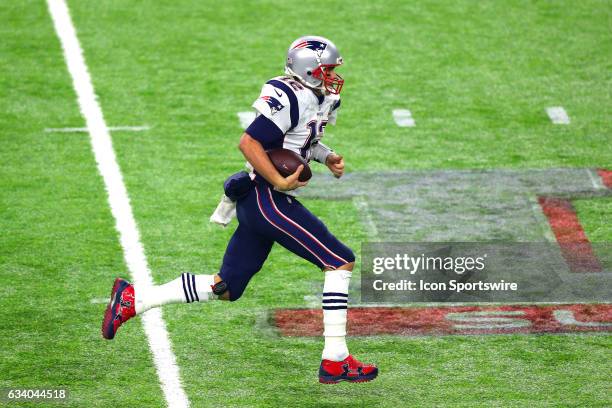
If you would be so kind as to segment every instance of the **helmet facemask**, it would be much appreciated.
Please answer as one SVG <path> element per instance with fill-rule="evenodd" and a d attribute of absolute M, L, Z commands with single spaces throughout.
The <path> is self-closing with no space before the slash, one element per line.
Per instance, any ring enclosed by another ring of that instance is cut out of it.
<path fill-rule="evenodd" d="M 344 80 L 339 74 L 335 73 L 334 77 L 330 76 L 328 72 L 340 64 L 320 64 L 316 69 L 312 71 L 311 75 L 316 78 L 322 81 L 322 88 L 326 91 L 332 94 L 339 94 L 344 84 Z"/>

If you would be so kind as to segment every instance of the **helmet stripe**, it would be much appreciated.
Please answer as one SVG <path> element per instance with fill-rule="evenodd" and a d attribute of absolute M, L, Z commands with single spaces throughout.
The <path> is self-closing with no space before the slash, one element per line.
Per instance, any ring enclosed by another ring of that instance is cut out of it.
<path fill-rule="evenodd" d="M 308 44 L 307 40 L 302 42 L 293 47 L 293 49 L 303 48 L 307 46 Z"/>

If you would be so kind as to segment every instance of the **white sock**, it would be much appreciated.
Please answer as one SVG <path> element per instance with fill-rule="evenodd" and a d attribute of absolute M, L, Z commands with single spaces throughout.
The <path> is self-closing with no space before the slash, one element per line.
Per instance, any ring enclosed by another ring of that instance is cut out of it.
<path fill-rule="evenodd" d="M 196 301 L 206 301 L 216 298 L 212 293 L 211 285 L 214 285 L 214 275 L 196 275 L 189 273 L 184 273 L 174 280 L 162 285 L 142 287 L 135 286 L 136 313 L 140 314 L 152 308 L 171 303 L 190 303 Z"/>
<path fill-rule="evenodd" d="M 333 271 L 326 271 L 323 293 L 323 316 L 325 343 L 322 358 L 327 360 L 338 361 L 344 360 L 349 354 L 345 339 L 346 334 L 348 291 L 349 283 L 352 272 L 345 270 L 337 270 Z"/>

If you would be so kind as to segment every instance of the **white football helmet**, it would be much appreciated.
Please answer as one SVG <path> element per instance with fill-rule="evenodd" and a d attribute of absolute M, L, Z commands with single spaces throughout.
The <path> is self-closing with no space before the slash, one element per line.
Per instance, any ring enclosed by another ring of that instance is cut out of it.
<path fill-rule="evenodd" d="M 345 81 L 337 74 L 332 77 L 328 75 L 327 69 L 341 65 L 343 61 L 337 48 L 334 43 L 324 37 L 316 36 L 303 36 L 294 41 L 288 49 L 285 70 L 286 74 L 295 77 L 306 86 L 335 94 L 339 94 Z"/>

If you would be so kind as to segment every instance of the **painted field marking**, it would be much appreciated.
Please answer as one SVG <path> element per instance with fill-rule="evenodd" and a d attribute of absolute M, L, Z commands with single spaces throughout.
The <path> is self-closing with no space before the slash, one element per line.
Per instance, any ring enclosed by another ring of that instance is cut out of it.
<path fill-rule="evenodd" d="M 612 189 L 612 170 L 604 169 L 598 169 L 597 172 L 601 179 L 601 181 L 606 188 L 611 189 Z"/>
<path fill-rule="evenodd" d="M 103 117 L 84 58 L 65 0 L 47 0 L 49 11 L 62 46 L 68 70 L 71 76 L 82 115 L 85 119 L 98 169 L 103 178 L 108 195 L 109 202 L 124 253 L 124 258 L 135 284 L 141 286 L 153 286 L 153 280 L 145 256 L 125 185 L 117 162 L 108 128 Z M 169 407 L 189 407 L 189 402 L 180 382 L 179 371 L 162 316 L 161 309 L 157 308 L 143 314 L 142 320 L 165 398 Z"/>
<path fill-rule="evenodd" d="M 529 196 L 528 199 L 532 209 L 533 215 L 537 223 L 540 227 L 544 236 L 548 242 L 556 242 L 556 238 L 552 229 L 551 228 L 548 218 L 544 214 L 540 203 L 538 197 L 534 196 Z"/>
<path fill-rule="evenodd" d="M 576 320 L 574 314 L 571 310 L 554 310 L 553 313 L 555 319 L 560 323 L 566 325 L 572 325 L 580 327 L 595 327 L 599 328 L 604 327 L 608 327 L 612 328 L 612 322 L 584 322 Z"/>
<path fill-rule="evenodd" d="M 243 129 L 245 129 L 252 123 L 256 116 L 256 113 L 253 111 L 247 111 L 243 112 L 237 112 L 237 115 L 241 125 Z"/>
<path fill-rule="evenodd" d="M 468 306 L 448 306 L 428 307 L 424 306 L 388 307 L 383 306 L 371 307 L 352 307 L 348 309 L 348 335 L 361 336 L 396 335 L 405 336 L 482 335 L 492 334 L 543 333 L 612 332 L 612 304 L 602 304 L 507 305 L 499 306 L 482 305 Z M 272 317 L 280 336 L 301 337 L 319 336 L 323 333 L 322 309 L 276 309 Z"/>
<path fill-rule="evenodd" d="M 561 124 L 565 125 L 570 124 L 570 119 L 567 113 L 563 107 L 547 107 L 546 111 L 553 124 Z"/>
<path fill-rule="evenodd" d="M 87 132 L 89 131 L 87 127 L 65 127 L 61 128 L 45 128 L 43 132 L 50 133 L 70 133 Z M 144 131 L 150 130 L 150 127 L 145 125 L 146 126 L 122 126 L 108 127 L 107 130 L 110 131 L 129 131 L 133 132 Z"/>
<path fill-rule="evenodd" d="M 355 207 L 359 210 L 365 222 L 366 233 L 368 233 L 370 241 L 379 239 L 377 227 L 372 218 L 370 208 L 366 198 L 362 196 L 358 196 L 353 198 L 353 202 Z"/>
<path fill-rule="evenodd" d="M 312 295 L 305 295 L 303 298 L 308 308 L 315 308 L 320 305 L 321 305 L 322 301 L 322 296 Z"/>
<path fill-rule="evenodd" d="M 590 169 L 588 168 L 584 170 L 587 172 L 592 184 L 595 189 L 605 189 L 606 187 L 603 180 L 599 175 L 596 170 Z"/>
<path fill-rule="evenodd" d="M 571 201 L 564 198 L 540 196 L 538 200 L 555 236 L 564 258 L 568 266 L 572 272 L 602 272 L 603 268 L 594 252 L 590 242 L 583 229 Z"/>
<path fill-rule="evenodd" d="M 529 327 L 530 322 L 522 318 L 512 318 L 512 316 L 524 316 L 526 312 L 518 310 L 512 311 L 476 311 L 456 313 L 450 312 L 446 314 L 446 319 L 455 323 L 453 327 L 456 329 L 514 329 L 525 327 Z"/>
<path fill-rule="evenodd" d="M 391 112 L 396 123 L 400 127 L 415 127 L 415 121 L 410 110 L 406 109 L 395 109 Z"/>

